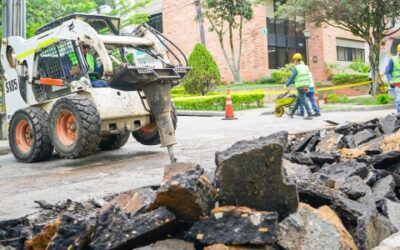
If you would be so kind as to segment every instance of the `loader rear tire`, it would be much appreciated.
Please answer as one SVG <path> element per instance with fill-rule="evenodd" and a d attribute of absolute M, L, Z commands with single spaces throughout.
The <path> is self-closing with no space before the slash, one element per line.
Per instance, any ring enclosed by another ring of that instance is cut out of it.
<path fill-rule="evenodd" d="M 128 133 L 124 133 L 116 135 L 112 135 L 105 137 L 102 138 L 100 145 L 100 149 L 105 150 L 113 150 L 118 149 L 122 147 L 127 143 L 130 136 L 130 135 L 129 131 Z"/>
<path fill-rule="evenodd" d="M 10 134 L 9 142 L 11 150 L 15 158 L 19 161 L 28 163 L 44 161 L 49 159 L 52 155 L 54 148 L 53 148 L 49 134 L 49 116 L 44 109 L 32 107 L 33 108 L 28 108 L 17 111 L 12 117 L 9 128 L 9 136 Z"/>
<path fill-rule="evenodd" d="M 153 120 L 154 121 L 144 127 L 136 131 L 132 132 L 132 136 L 140 143 L 148 146 L 157 145 L 161 143 L 159 134 L 156 122 Z M 178 119 L 176 110 L 174 105 L 172 102 L 171 107 L 171 117 L 175 131 L 177 127 L 177 123 Z"/>
<path fill-rule="evenodd" d="M 88 98 L 77 96 L 69 96 L 60 99 L 55 103 L 50 114 L 50 133 L 52 141 L 57 153 L 64 158 L 74 159 L 84 157 L 92 154 L 96 152 L 99 146 L 101 139 L 101 121 L 99 113 L 92 101 Z"/>

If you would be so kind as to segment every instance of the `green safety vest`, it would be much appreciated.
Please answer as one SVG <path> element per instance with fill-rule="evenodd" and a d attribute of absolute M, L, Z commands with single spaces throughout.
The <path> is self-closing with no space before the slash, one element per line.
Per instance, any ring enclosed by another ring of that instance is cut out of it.
<path fill-rule="evenodd" d="M 311 73 L 309 67 L 305 65 L 301 64 L 295 66 L 296 70 L 297 70 L 297 74 L 294 80 L 295 84 L 295 87 L 298 88 L 303 86 L 307 86 L 309 87 L 311 83 Z"/>
<path fill-rule="evenodd" d="M 88 54 L 86 54 L 86 61 L 88 65 L 89 69 L 89 72 L 93 72 L 95 68 L 95 60 L 93 56 L 94 55 Z"/>
<path fill-rule="evenodd" d="M 392 57 L 393 63 L 393 69 L 391 74 L 392 78 L 392 81 L 395 83 L 400 83 L 400 60 L 398 56 L 394 56 L 396 57 Z"/>

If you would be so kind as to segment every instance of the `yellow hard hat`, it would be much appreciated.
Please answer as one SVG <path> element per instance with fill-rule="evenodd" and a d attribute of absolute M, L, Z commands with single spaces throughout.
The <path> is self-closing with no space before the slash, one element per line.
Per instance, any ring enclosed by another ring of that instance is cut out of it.
<path fill-rule="evenodd" d="M 292 58 L 292 61 L 297 60 L 301 60 L 299 61 L 303 60 L 303 58 L 301 54 L 299 53 L 295 53 Z"/>
<path fill-rule="evenodd" d="M 400 54 L 400 43 L 397 47 L 397 52 L 399 52 Z"/>

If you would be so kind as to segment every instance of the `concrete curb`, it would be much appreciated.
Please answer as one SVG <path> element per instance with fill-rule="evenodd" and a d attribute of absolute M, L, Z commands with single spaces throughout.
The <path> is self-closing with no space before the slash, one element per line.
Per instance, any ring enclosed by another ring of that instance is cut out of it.
<path fill-rule="evenodd" d="M 322 110 L 321 113 L 342 112 L 363 111 L 368 111 L 387 110 L 391 109 L 395 110 L 395 106 L 391 104 L 391 105 L 374 106 L 348 107 L 343 107 L 336 109 L 326 110 Z M 182 110 L 178 110 L 177 112 L 178 116 L 185 116 L 206 117 L 223 117 L 225 116 L 225 112 L 217 111 L 198 111 Z M 258 115 L 264 116 L 267 115 L 273 115 L 273 109 L 263 109 L 261 110 L 260 110 Z M 235 111 L 235 115 L 236 114 L 240 116 L 241 113 L 246 113 L 246 111 Z M 256 110 L 250 110 L 253 112 Z"/>

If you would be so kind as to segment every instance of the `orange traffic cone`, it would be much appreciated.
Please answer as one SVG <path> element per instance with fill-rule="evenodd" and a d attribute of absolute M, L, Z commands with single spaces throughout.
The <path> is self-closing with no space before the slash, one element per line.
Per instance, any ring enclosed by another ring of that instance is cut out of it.
<path fill-rule="evenodd" d="M 232 100 L 229 88 L 227 91 L 226 101 L 225 118 L 222 120 L 233 120 L 238 119 L 234 117 L 234 112 L 233 107 Z"/>

